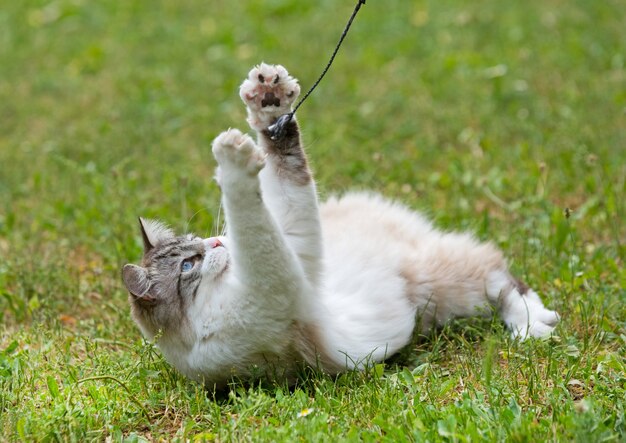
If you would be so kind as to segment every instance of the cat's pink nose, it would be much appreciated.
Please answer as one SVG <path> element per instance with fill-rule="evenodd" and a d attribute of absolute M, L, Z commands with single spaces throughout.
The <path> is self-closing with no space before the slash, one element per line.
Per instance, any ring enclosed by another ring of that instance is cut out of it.
<path fill-rule="evenodd" d="M 223 246 L 222 242 L 216 237 L 212 237 L 204 240 L 208 247 L 212 249 L 218 247 Z"/>

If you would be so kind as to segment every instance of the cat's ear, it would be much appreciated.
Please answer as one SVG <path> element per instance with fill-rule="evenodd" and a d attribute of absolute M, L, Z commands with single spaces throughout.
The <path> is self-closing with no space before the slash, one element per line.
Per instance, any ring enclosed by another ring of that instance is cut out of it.
<path fill-rule="evenodd" d="M 148 252 L 157 245 L 165 240 L 175 238 L 175 233 L 164 224 L 158 221 L 139 217 L 139 222 L 144 245 L 144 254 Z"/>
<path fill-rule="evenodd" d="M 127 289 L 134 297 L 140 298 L 146 295 L 150 287 L 150 283 L 147 270 L 145 268 L 132 264 L 126 264 L 122 270 L 122 278 Z"/>

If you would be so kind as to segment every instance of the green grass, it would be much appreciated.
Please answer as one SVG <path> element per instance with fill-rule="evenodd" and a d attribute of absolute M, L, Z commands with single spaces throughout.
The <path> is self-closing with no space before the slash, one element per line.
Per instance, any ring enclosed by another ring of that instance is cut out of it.
<path fill-rule="evenodd" d="M 370 0 L 362 10 L 332 69 L 298 114 L 322 196 L 351 188 L 372 188 L 428 213 L 445 229 L 472 229 L 480 238 L 493 240 L 508 254 L 513 270 L 541 293 L 547 305 L 563 313 L 557 336 L 548 341 L 513 342 L 498 321 L 458 321 L 415 345 L 404 360 L 333 378 L 311 372 L 295 386 L 236 386 L 217 397 L 176 374 L 133 325 L 119 274 L 122 264 L 139 260 L 141 249 L 136 216 L 162 217 L 177 229 L 207 234 L 215 229 L 220 193 L 211 180 L 214 164 L 209 148 L 211 139 L 228 126 L 246 129 L 244 111 L 236 90 L 250 66 L 260 61 L 285 64 L 306 89 L 321 71 L 355 2 L 278 0 L 181 2 L 147 1 L 4 1 L 0 10 L 0 441 L 187 440 L 308 441 L 626 441 L 626 270 L 626 9 L 619 0 L 437 2 L 433 1 Z"/>

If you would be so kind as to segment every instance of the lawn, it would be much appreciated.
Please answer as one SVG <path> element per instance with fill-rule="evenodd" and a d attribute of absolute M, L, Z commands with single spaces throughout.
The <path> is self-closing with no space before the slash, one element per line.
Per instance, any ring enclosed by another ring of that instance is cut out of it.
<path fill-rule="evenodd" d="M 330 72 L 298 114 L 322 197 L 350 189 L 371 188 L 429 214 L 441 229 L 468 229 L 501 246 L 514 272 L 538 290 L 547 305 L 563 314 L 555 336 L 547 340 L 513 341 L 499 321 L 459 321 L 418 340 L 398 358 L 362 373 L 346 373 L 335 379 L 311 370 L 293 387 L 234 384 L 228 392 L 213 394 L 172 371 L 153 344 L 144 342 L 131 319 L 119 269 L 126 263 L 138 261 L 142 252 L 137 216 L 161 218 L 178 230 L 207 235 L 218 231 L 219 190 L 212 179 L 211 139 L 228 127 L 248 128 L 237 87 L 252 65 L 262 61 L 284 64 L 307 90 L 321 72 L 356 2 L 323 0 L 168 1 L 4 0 L 0 8 L 0 441 L 428 441 L 626 441 L 626 28 L 626 9 L 620 0 L 443 1 L 369 0 L 360 12 Z"/>

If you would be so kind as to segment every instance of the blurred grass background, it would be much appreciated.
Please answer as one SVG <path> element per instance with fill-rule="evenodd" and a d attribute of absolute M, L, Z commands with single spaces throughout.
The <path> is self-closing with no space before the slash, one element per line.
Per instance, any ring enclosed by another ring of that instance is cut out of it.
<path fill-rule="evenodd" d="M 118 269 L 141 256 L 136 216 L 159 217 L 180 231 L 215 232 L 219 193 L 212 179 L 211 139 L 228 127 L 248 128 L 236 90 L 251 66 L 261 61 L 284 64 L 307 90 L 321 72 L 355 4 L 350 1 L 245 0 L 240 2 L 158 1 L 0 1 L 0 435 L 7 440 L 197 439 L 212 440 L 425 440 L 624 439 L 626 288 L 625 256 L 626 138 L 626 9 L 621 1 L 562 0 L 496 2 L 368 0 L 326 78 L 298 113 L 322 197 L 350 189 L 371 188 L 429 214 L 444 229 L 469 229 L 503 247 L 515 272 L 539 290 L 547 304 L 564 314 L 558 337 L 549 343 L 512 343 L 500 325 L 465 323 L 447 328 L 413 350 L 406 369 L 392 365 L 334 380 L 314 373 L 296 389 L 239 388 L 220 401 L 172 372 L 150 345 L 142 343 L 130 317 Z M 305 406 L 315 411 L 298 418 Z"/>

